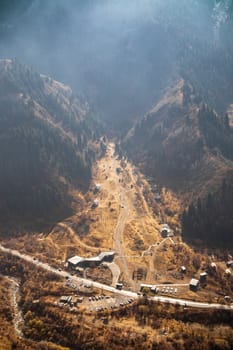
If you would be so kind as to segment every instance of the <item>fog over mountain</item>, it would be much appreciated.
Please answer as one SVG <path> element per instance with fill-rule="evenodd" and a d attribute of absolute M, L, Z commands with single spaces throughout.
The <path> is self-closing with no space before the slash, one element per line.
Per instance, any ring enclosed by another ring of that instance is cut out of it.
<path fill-rule="evenodd" d="M 19 2 L 13 1 L 11 6 L 8 1 L 2 2 L 1 40 L 0 45 L 1 55 L 5 57 L 16 57 L 40 71 L 69 84 L 78 91 L 86 95 L 90 101 L 96 106 L 105 119 L 124 120 L 143 114 L 161 95 L 163 90 L 181 75 L 186 74 L 188 79 L 197 80 L 201 90 L 207 90 L 206 80 L 212 79 L 212 84 L 218 85 L 218 93 L 225 95 L 220 104 L 214 96 L 208 96 L 214 107 L 224 111 L 226 102 L 230 99 L 225 91 L 225 78 L 230 76 L 225 63 L 231 44 L 232 32 L 231 17 L 231 1 L 169 0 L 139 0 L 67 1 L 60 0 L 54 1 L 23 0 Z M 199 72 L 199 64 L 206 73 Z M 219 73 L 223 64 L 226 69 Z M 197 76 L 197 69 L 202 79 Z"/>

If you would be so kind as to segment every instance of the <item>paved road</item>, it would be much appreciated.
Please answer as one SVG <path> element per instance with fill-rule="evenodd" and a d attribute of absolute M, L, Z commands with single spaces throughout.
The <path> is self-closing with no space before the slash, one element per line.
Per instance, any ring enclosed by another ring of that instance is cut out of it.
<path fill-rule="evenodd" d="M 32 259 L 34 258 L 25 254 L 21 254 L 19 251 L 6 248 L 0 244 L 0 250 L 4 252 L 18 257 L 39 267 L 62 277 L 70 277 L 75 282 L 79 283 L 83 282 L 85 284 L 91 285 L 96 288 L 114 293 L 117 293 L 123 296 L 136 299 L 140 296 L 135 292 L 130 291 L 126 290 L 118 290 L 114 287 L 90 280 L 73 276 L 69 273 L 65 271 L 60 271 L 56 269 L 45 263 Z M 211 303 L 197 302 L 181 299 L 173 298 L 157 296 L 147 298 L 154 301 L 159 301 L 165 303 L 176 304 L 181 305 L 186 307 L 201 308 L 210 309 L 229 310 L 233 310 L 233 304 L 229 305 L 224 305 L 215 303 Z"/>
<path fill-rule="evenodd" d="M 108 263 L 110 262 L 104 262 L 103 265 L 108 267 L 110 270 L 112 274 L 112 286 L 115 286 L 119 279 L 121 272 L 119 266 L 114 262 Z"/>

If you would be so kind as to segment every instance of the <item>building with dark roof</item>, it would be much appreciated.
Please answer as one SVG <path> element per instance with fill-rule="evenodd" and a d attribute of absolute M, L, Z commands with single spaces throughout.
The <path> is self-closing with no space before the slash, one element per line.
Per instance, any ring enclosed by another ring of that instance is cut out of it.
<path fill-rule="evenodd" d="M 203 272 L 201 273 L 200 274 L 200 283 L 206 283 L 208 273 L 207 275 L 207 272 Z"/>

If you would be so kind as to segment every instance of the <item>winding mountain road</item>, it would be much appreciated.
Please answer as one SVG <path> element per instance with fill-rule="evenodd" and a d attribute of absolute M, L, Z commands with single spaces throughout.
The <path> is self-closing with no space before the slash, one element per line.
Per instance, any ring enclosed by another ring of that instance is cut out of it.
<path fill-rule="evenodd" d="M 10 249 L 5 247 L 0 244 L 0 250 L 5 253 L 15 256 L 21 259 L 39 267 L 47 271 L 55 274 L 61 277 L 67 278 L 67 277 L 71 278 L 74 282 L 87 284 L 91 285 L 96 288 L 110 292 L 119 294 L 127 297 L 136 299 L 140 297 L 137 293 L 127 290 L 117 290 L 116 288 L 97 282 L 87 279 L 77 277 L 72 275 L 64 270 L 60 271 L 56 269 L 45 263 L 39 261 L 28 255 L 20 253 L 19 251 Z M 195 308 L 213 309 L 224 310 L 233 310 L 233 304 L 225 305 L 214 303 L 197 302 L 183 299 L 172 298 L 159 296 L 152 297 L 148 297 L 148 299 L 153 301 L 178 305 Z"/>

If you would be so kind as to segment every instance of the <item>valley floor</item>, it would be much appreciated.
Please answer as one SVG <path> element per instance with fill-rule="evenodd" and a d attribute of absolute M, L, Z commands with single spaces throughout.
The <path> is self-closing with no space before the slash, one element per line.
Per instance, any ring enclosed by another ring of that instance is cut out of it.
<path fill-rule="evenodd" d="M 56 225 L 50 232 L 5 239 L 0 242 L 7 250 L 2 249 L 3 255 L 1 262 L 4 266 L 4 254 L 12 254 L 12 249 L 20 251 L 14 255 L 19 258 L 26 257 L 24 260 L 40 267 L 49 266 L 47 270 L 59 276 L 74 281 L 60 287 L 60 291 L 44 300 L 54 306 L 59 304 L 59 298 L 65 293 L 69 295 L 83 295 L 82 310 L 88 314 L 106 310 L 123 309 L 129 304 L 138 299 L 138 293 L 143 292 L 152 300 L 192 307 L 217 308 L 228 309 L 233 287 L 231 276 L 226 275 L 225 259 L 217 256 L 210 256 L 196 252 L 182 241 L 180 234 L 179 215 L 180 208 L 178 200 L 172 192 L 162 188 L 158 189 L 156 185 L 143 175 L 129 160 L 119 157 L 115 152 L 115 143 L 108 143 L 105 157 L 97 161 L 93 173 L 93 180 L 89 191 L 82 200 L 85 205 L 75 215 Z M 68 272 L 67 259 L 75 255 L 86 257 L 94 257 L 104 251 L 115 251 L 115 257 L 113 262 Z M 207 278 L 198 291 L 190 291 L 189 284 L 191 278 L 200 279 L 200 273 L 208 272 Z M 175 234 L 162 238 L 161 231 L 162 224 L 168 224 L 173 230 Z M 103 291 L 112 299 L 107 302 L 101 302 L 101 298 L 95 300 L 94 294 Z M 156 297 L 149 286 L 156 287 Z M 114 289 L 118 283 L 122 291 Z M 182 265 L 186 268 L 185 272 L 181 272 Z M 81 198 L 81 194 L 77 194 L 77 201 Z M 41 288 L 39 295 L 44 295 Z M 230 297 L 226 302 L 225 296 Z M 142 284 L 149 285 L 142 288 Z M 40 303 L 40 296 L 36 302 Z"/>

